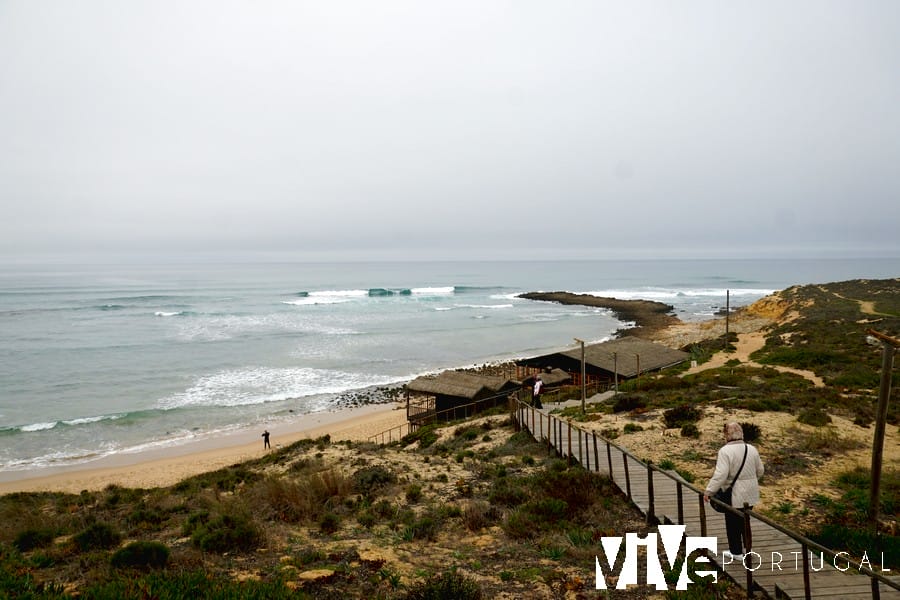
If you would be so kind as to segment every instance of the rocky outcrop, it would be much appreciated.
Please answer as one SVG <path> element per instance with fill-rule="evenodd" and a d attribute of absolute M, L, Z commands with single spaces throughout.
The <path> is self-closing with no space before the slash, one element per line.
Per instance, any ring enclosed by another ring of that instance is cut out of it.
<path fill-rule="evenodd" d="M 557 302 L 562 304 L 587 306 L 610 309 L 620 321 L 634 322 L 637 326 L 627 330 L 629 335 L 650 339 L 654 333 L 681 321 L 671 313 L 675 310 L 673 306 L 660 302 L 644 300 L 623 300 L 614 298 L 600 297 L 591 295 L 557 291 L 558 292 L 532 292 L 520 294 L 519 297 L 532 300 Z M 620 335 L 625 330 L 618 330 Z"/>

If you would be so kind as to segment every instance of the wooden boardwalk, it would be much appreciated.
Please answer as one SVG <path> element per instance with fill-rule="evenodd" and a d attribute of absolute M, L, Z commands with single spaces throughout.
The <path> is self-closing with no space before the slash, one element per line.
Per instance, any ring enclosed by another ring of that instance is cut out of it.
<path fill-rule="evenodd" d="M 727 546 L 724 515 L 712 510 L 703 501 L 701 490 L 685 482 L 676 474 L 661 471 L 640 461 L 623 449 L 603 438 L 550 415 L 548 409 L 538 410 L 520 403 L 516 412 L 519 425 L 563 457 L 576 461 L 588 470 L 609 476 L 623 492 L 650 521 L 686 525 L 685 536 L 717 536 L 719 555 Z M 869 556 L 870 564 L 862 565 L 881 578 L 890 579 L 890 583 L 869 576 L 859 565 L 825 552 L 797 534 L 792 534 L 750 510 L 751 552 L 746 555 L 744 563 L 723 565 L 720 557 L 712 557 L 732 579 L 748 591 L 748 597 L 758 590 L 772 598 L 883 598 L 900 599 L 900 571 L 884 571 L 891 565 L 882 565 L 881 556 Z"/>

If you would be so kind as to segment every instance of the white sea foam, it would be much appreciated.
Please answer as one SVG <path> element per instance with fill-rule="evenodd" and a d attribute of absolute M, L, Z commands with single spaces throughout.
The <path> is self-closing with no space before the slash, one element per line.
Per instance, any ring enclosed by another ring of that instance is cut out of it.
<path fill-rule="evenodd" d="M 418 295 L 446 295 L 453 294 L 455 289 L 452 285 L 448 287 L 429 287 L 411 288 L 411 293 Z"/>
<path fill-rule="evenodd" d="M 298 306 L 324 305 L 350 302 L 352 300 L 348 297 L 329 297 L 311 296 L 290 300 L 282 301 L 283 304 Z"/>
<path fill-rule="evenodd" d="M 507 304 L 485 305 L 480 305 L 475 304 L 471 305 L 459 305 L 463 308 L 486 309 L 502 309 L 513 308 L 513 304 Z"/>
<path fill-rule="evenodd" d="M 24 432 L 32 432 L 50 429 L 54 428 L 58 424 L 57 420 L 52 422 L 44 422 L 26 425 L 20 427 L 20 430 Z"/>
<path fill-rule="evenodd" d="M 224 371 L 201 378 L 185 391 L 159 401 L 159 408 L 168 409 L 191 406 L 241 406 L 267 403 L 323 394 L 335 394 L 376 385 L 384 385 L 404 380 L 394 377 L 309 368 L 281 368 L 258 367 L 246 369 Z"/>
<path fill-rule="evenodd" d="M 178 316 L 182 314 L 182 312 L 173 312 L 157 311 L 153 314 L 158 317 L 169 317 Z"/>
<path fill-rule="evenodd" d="M 454 304 L 453 306 L 447 307 L 435 307 L 434 311 L 447 311 L 461 309 L 474 309 L 478 310 L 483 309 L 491 310 L 498 309 L 505 309 L 514 308 L 514 304 Z"/>
<path fill-rule="evenodd" d="M 75 425 L 88 424 L 105 420 L 115 420 L 121 417 L 117 415 L 112 415 L 108 416 L 104 415 L 105 416 L 99 416 L 78 418 L 69 420 L 64 420 L 63 423 L 67 425 Z"/>

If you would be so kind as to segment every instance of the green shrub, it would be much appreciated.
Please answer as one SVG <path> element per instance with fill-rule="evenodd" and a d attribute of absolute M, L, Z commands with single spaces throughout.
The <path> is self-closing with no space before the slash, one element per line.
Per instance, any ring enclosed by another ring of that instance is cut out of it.
<path fill-rule="evenodd" d="M 489 525 L 495 520 L 497 513 L 488 503 L 481 501 L 472 501 L 466 503 L 465 507 L 462 511 L 462 519 L 463 523 L 469 531 L 476 532 Z"/>
<path fill-rule="evenodd" d="M 516 508 L 507 514 L 506 518 L 502 524 L 502 528 L 506 534 L 513 539 L 528 539 L 535 535 L 537 532 L 533 522 L 533 517 L 530 512 L 521 508 Z"/>
<path fill-rule="evenodd" d="M 761 437 L 761 430 L 759 426 L 753 423 L 745 422 L 741 422 L 740 425 L 743 432 L 743 438 L 745 442 L 751 443 L 760 439 Z"/>
<path fill-rule="evenodd" d="M 488 499 L 491 504 L 510 507 L 521 505 L 528 499 L 529 494 L 521 482 L 504 478 L 495 480 L 489 493 Z"/>
<path fill-rule="evenodd" d="M 406 600 L 482 600 L 482 592 L 477 582 L 468 579 L 454 570 L 433 576 L 424 582 L 415 585 L 410 588 L 406 596 Z"/>
<path fill-rule="evenodd" d="M 381 466 L 375 466 L 371 467 L 366 467 L 355 472 L 353 476 L 353 486 L 355 491 L 366 497 L 372 497 L 378 491 L 385 486 L 396 482 L 396 475 L 391 471 Z"/>
<path fill-rule="evenodd" d="M 405 492 L 405 496 L 408 502 L 415 503 L 419 501 L 422 497 L 422 489 L 420 485 L 416 484 L 411 484 L 407 486 Z"/>
<path fill-rule="evenodd" d="M 405 446 L 418 442 L 420 449 L 428 448 L 434 444 L 438 438 L 436 431 L 437 427 L 435 424 L 430 424 L 419 428 L 414 432 L 409 433 L 401 439 L 401 443 Z"/>
<path fill-rule="evenodd" d="M 319 521 L 319 530 L 326 534 L 331 534 L 337 531 L 340 527 L 340 518 L 334 512 L 326 512 Z"/>
<path fill-rule="evenodd" d="M 523 508 L 546 523 L 554 522 L 562 520 L 566 515 L 568 511 L 568 504 L 563 500 L 556 498 L 543 498 L 527 503 Z"/>
<path fill-rule="evenodd" d="M 200 526 L 205 524 L 209 521 L 210 515 L 208 511 L 203 510 L 192 514 L 188 518 L 182 526 L 182 531 L 185 536 L 191 536 Z"/>
<path fill-rule="evenodd" d="M 633 423 L 628 423 L 624 426 L 623 430 L 625 434 L 643 431 L 643 427 L 637 424 Z"/>
<path fill-rule="evenodd" d="M 44 548 L 52 543 L 54 536 L 54 531 L 50 529 L 39 529 L 29 528 L 17 534 L 13 542 L 14 547 L 21 552 L 26 552 L 38 548 Z"/>
<path fill-rule="evenodd" d="M 111 558 L 111 565 L 116 568 L 129 567 L 135 567 L 142 568 L 146 567 L 155 568 L 161 568 L 165 566 L 169 557 L 169 549 L 163 543 L 152 541 L 137 541 L 129 544 L 115 552 Z"/>
<path fill-rule="evenodd" d="M 678 428 L 688 424 L 693 424 L 700 420 L 702 413 L 700 409 L 686 404 L 682 404 L 673 408 L 664 411 L 663 418 L 665 424 L 667 428 Z"/>
<path fill-rule="evenodd" d="M 357 515 L 357 522 L 362 526 L 368 529 L 374 526 L 377 522 L 377 518 L 372 512 L 368 511 L 364 511 Z"/>
<path fill-rule="evenodd" d="M 645 408 L 647 404 L 645 399 L 641 396 L 633 394 L 620 394 L 615 397 L 612 408 L 613 412 L 617 413 L 636 410 L 636 409 Z"/>
<path fill-rule="evenodd" d="M 73 540 L 76 546 L 82 551 L 86 551 L 111 548 L 119 544 L 121 540 L 121 535 L 108 524 L 104 523 L 94 523 L 74 536 Z"/>
<path fill-rule="evenodd" d="M 619 437 L 619 433 L 617 428 L 606 428 L 600 431 L 602 437 L 608 440 L 614 440 Z"/>
<path fill-rule="evenodd" d="M 797 418 L 799 422 L 816 427 L 820 427 L 833 422 L 830 416 L 822 410 L 818 408 L 809 408 L 801 411 Z"/>
<path fill-rule="evenodd" d="M 701 436 L 699 430 L 696 425 L 692 423 L 688 423 L 681 427 L 681 436 L 691 438 L 697 439 Z"/>
<path fill-rule="evenodd" d="M 192 536 L 193 543 L 201 549 L 208 552 L 246 551 L 254 547 L 260 538 L 260 533 L 257 527 L 250 518 L 242 514 L 225 514 L 217 517 L 197 527 Z"/>
<path fill-rule="evenodd" d="M 470 427 L 468 428 L 458 428 L 454 433 L 454 437 L 460 437 L 467 441 L 473 441 L 481 434 L 476 428 Z"/>
<path fill-rule="evenodd" d="M 415 520 L 411 524 L 406 527 L 403 533 L 403 537 L 406 541 L 421 540 L 433 541 L 437 536 L 440 529 L 440 520 L 434 514 L 427 514 Z"/>

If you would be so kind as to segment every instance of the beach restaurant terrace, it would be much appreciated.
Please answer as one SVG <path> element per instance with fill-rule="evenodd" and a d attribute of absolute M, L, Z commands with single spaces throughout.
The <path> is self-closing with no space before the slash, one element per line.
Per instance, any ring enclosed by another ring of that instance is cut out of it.
<path fill-rule="evenodd" d="M 660 344 L 631 336 L 601 343 L 586 345 L 584 349 L 584 365 L 586 384 L 607 384 L 617 380 L 633 379 L 643 373 L 658 371 L 682 363 L 690 358 L 689 353 L 672 349 Z M 581 385 L 582 350 L 578 347 L 574 349 L 516 361 L 516 377 L 525 381 L 550 368 L 563 370 L 571 376 L 573 385 Z"/>

